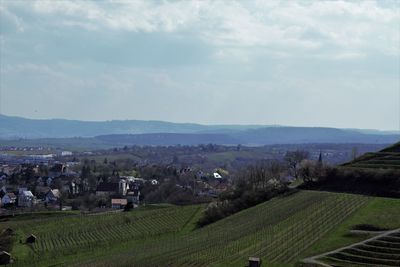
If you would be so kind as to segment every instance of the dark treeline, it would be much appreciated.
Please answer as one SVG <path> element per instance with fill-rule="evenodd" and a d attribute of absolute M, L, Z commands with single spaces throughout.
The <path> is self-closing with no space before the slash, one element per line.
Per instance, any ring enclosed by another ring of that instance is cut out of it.
<path fill-rule="evenodd" d="M 314 169 L 310 168 L 313 178 L 308 180 L 300 187 L 306 189 L 326 190 L 330 191 L 343 192 L 386 197 L 400 197 L 400 170 L 391 169 L 369 169 L 342 167 L 334 167 L 326 166 L 318 171 Z"/>

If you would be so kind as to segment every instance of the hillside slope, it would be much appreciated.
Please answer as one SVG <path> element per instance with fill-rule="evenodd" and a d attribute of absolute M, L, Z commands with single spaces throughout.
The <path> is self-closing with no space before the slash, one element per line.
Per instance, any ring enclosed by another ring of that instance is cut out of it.
<path fill-rule="evenodd" d="M 249 256 L 260 256 L 267 266 L 292 266 L 302 258 L 321 252 L 325 252 L 358 240 L 348 236 L 347 230 L 355 224 L 371 223 L 387 228 L 400 227 L 399 214 L 392 211 L 400 210 L 400 200 L 387 199 L 375 198 L 349 194 L 308 191 L 303 191 L 284 197 L 279 197 L 238 213 L 201 229 L 192 228 L 199 215 L 199 206 L 185 207 L 168 207 L 156 210 L 138 210 L 128 213 L 122 213 L 110 215 L 74 216 L 60 218 L 48 218 L 3 222 L 0 222 L 0 228 L 13 227 L 17 232 L 17 241 L 32 233 L 38 235 L 38 241 L 30 249 L 24 244 L 16 243 L 12 252 L 16 259 L 15 266 L 25 266 L 29 262 L 30 266 L 47 266 L 57 264 L 69 266 L 223 266 L 244 266 Z"/>
<path fill-rule="evenodd" d="M 315 179 L 300 186 L 301 188 L 306 189 L 321 190 L 339 192 L 344 192 L 386 197 L 400 197 L 400 143 L 397 143 L 378 152 L 372 153 L 367 153 L 359 157 L 354 160 L 339 166 L 326 166 L 323 171 L 319 173 Z"/>
<path fill-rule="evenodd" d="M 372 153 L 367 153 L 360 157 L 350 162 L 342 165 L 348 167 L 360 168 L 377 169 L 400 169 L 400 142 L 397 143 L 382 150 L 378 152 Z"/>
<path fill-rule="evenodd" d="M 400 200 L 391 198 L 373 198 L 370 202 L 342 224 L 334 231 L 324 238 L 318 243 L 318 247 L 314 246 L 308 250 L 321 253 L 303 260 L 309 263 L 323 263 L 339 267 L 372 266 L 370 267 L 396 266 L 400 266 Z"/>

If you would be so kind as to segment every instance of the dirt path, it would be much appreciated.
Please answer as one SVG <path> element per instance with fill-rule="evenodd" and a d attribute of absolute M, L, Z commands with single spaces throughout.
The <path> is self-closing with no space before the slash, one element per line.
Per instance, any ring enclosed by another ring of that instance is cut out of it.
<path fill-rule="evenodd" d="M 346 249 L 353 248 L 356 246 L 365 244 L 366 243 L 391 234 L 394 233 L 400 233 L 400 228 L 398 229 L 383 232 L 379 232 L 380 234 L 366 240 L 356 243 L 331 251 L 317 255 L 302 260 L 303 263 L 309 264 L 313 264 L 319 266 L 327 267 L 331 267 L 331 265 L 322 262 L 317 259 L 330 255 L 328 254 L 331 254 L 336 253 Z"/>

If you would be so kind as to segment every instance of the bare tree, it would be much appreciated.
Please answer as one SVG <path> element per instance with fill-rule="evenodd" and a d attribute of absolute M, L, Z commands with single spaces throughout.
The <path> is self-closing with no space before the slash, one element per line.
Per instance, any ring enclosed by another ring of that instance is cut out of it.
<path fill-rule="evenodd" d="M 299 173 L 298 171 L 299 165 L 304 159 L 308 159 L 309 157 L 309 152 L 307 151 L 301 150 L 298 150 L 294 151 L 288 151 L 284 157 L 285 160 L 288 164 L 289 172 L 293 177 L 297 178 L 299 177 Z"/>
<path fill-rule="evenodd" d="M 355 160 L 357 158 L 358 154 L 358 148 L 357 147 L 353 147 L 351 152 L 352 160 Z"/>
<path fill-rule="evenodd" d="M 254 190 L 261 189 L 265 189 L 269 186 L 274 184 L 274 181 L 280 182 L 280 176 L 284 169 L 282 165 L 277 161 L 262 161 L 255 165 L 251 165 L 247 167 L 245 171 L 241 175 L 242 179 L 244 179 L 247 185 L 248 185 Z"/>

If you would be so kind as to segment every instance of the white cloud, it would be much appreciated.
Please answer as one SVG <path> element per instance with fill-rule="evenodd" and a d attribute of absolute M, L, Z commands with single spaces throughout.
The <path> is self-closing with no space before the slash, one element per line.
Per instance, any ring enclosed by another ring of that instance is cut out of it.
<path fill-rule="evenodd" d="M 65 0 L 47 1 L 0 1 L 1 23 L 0 47 L 1 51 L 0 85 L 3 89 L 3 110 L 28 117 L 32 110 L 39 110 L 38 116 L 90 119 L 136 118 L 207 122 L 306 124 L 313 125 L 323 121 L 326 125 L 335 126 L 335 122 L 350 125 L 356 120 L 367 127 L 393 128 L 397 115 L 399 55 L 399 2 L 351 1 L 174 1 L 69 1 Z M 315 120 L 308 119 L 311 113 Z M 347 114 L 358 114 L 351 118 Z"/>
<path fill-rule="evenodd" d="M 52 21 L 53 24 L 99 31 L 110 30 L 142 32 L 162 32 L 184 34 L 190 32 L 204 41 L 218 47 L 230 47 L 235 46 L 242 47 L 263 46 L 279 51 L 295 48 L 306 50 L 322 49 L 328 46 L 335 46 L 355 54 L 360 53 L 360 49 L 372 49 L 381 53 L 392 55 L 399 55 L 400 32 L 400 21 L 399 2 L 388 2 L 387 6 L 381 5 L 382 2 L 370 1 L 237 1 L 137 1 L 32 1 L 33 11 L 42 16 L 56 15 L 57 20 Z"/>
<path fill-rule="evenodd" d="M 98 25 L 98 29 L 105 27 L 116 30 L 151 32 L 162 31 L 171 32 L 190 25 L 198 17 L 198 13 L 201 2 L 184 2 L 186 1 L 158 3 L 147 1 L 97 1 L 34 1 L 33 6 L 35 11 L 42 14 L 57 14 L 66 16 L 71 20 L 69 25 L 80 26 L 93 29 L 93 25 Z"/>
<path fill-rule="evenodd" d="M 23 32 L 24 30 L 23 24 L 21 19 L 14 14 L 9 11 L 5 6 L 1 5 L 2 2 L 0 2 L 0 25 L 1 23 L 0 30 L 1 28 L 0 34 L 5 34 L 3 33 L 11 29 L 12 28 L 18 32 Z"/>

